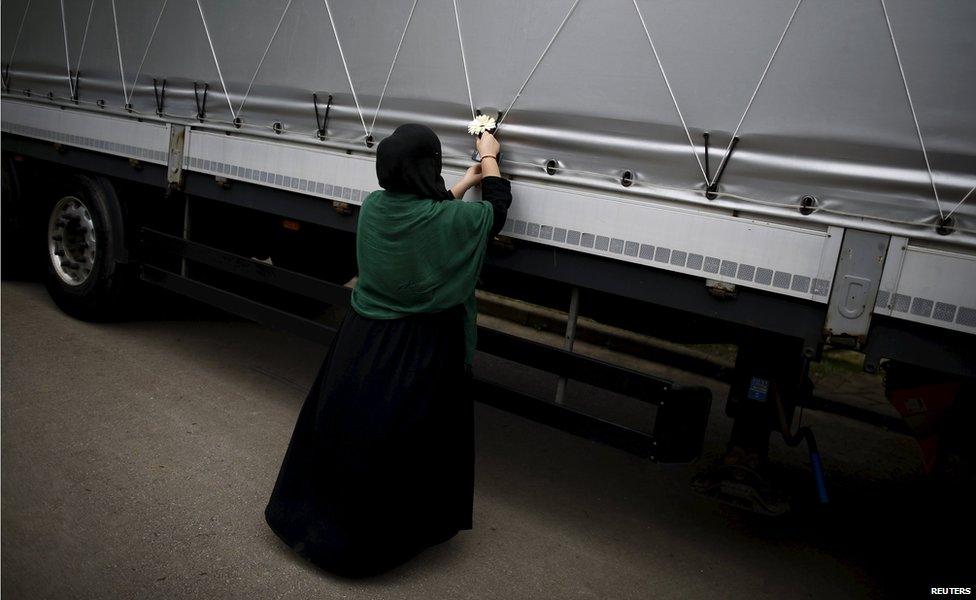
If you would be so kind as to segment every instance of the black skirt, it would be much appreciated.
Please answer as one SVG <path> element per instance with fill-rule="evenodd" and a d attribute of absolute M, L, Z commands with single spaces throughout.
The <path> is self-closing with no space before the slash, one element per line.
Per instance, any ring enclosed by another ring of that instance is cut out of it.
<path fill-rule="evenodd" d="M 264 516 L 275 533 L 298 553 L 327 570 L 349 577 L 371 576 L 401 564 L 425 548 L 453 537 L 459 530 L 471 528 L 474 460 L 472 403 L 464 367 L 463 311 L 458 307 L 445 312 L 390 320 L 374 320 L 349 310 L 303 406 Z"/>

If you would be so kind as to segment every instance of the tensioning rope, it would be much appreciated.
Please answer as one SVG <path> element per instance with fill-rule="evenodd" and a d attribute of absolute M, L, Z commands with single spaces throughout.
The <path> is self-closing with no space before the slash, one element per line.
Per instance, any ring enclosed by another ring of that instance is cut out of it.
<path fill-rule="evenodd" d="M 944 218 L 947 219 L 953 215 L 956 211 L 973 193 L 976 189 L 976 185 L 974 185 L 952 209 L 946 214 Z"/>
<path fill-rule="evenodd" d="M 204 14 L 200 0 L 195 0 L 198 8 L 207 38 L 210 47 L 224 95 L 228 105 L 232 118 L 236 120 L 237 115 L 232 105 L 227 87 L 225 83 L 216 53 L 214 45 L 210 34 L 208 25 Z"/>
<path fill-rule="evenodd" d="M 84 32 L 81 46 L 75 68 L 77 74 L 80 70 L 81 62 L 83 58 L 92 17 L 95 0 L 91 0 L 90 6 Z"/>
<path fill-rule="evenodd" d="M 643 16 L 642 12 L 637 4 L 637 0 L 633 0 L 634 6 L 642 26 L 667 88 L 689 143 L 707 186 L 711 183 L 709 179 L 703 164 L 698 154 L 696 146 L 692 138 L 688 127 L 678 104 L 677 100 L 670 83 Z"/>
<path fill-rule="evenodd" d="M 395 51 L 391 66 L 383 87 L 375 110 L 372 119 L 367 135 L 371 135 L 373 130 L 384 98 L 390 81 L 396 65 L 401 48 L 419 0 L 414 0 L 413 4 L 408 15 L 402 34 Z"/>
<path fill-rule="evenodd" d="M 138 67 L 128 96 L 125 100 L 126 105 L 131 104 L 131 98 L 145 62 L 154 39 L 160 22 L 168 2 L 168 0 L 164 0 L 156 20 L 145 50 Z"/>
<path fill-rule="evenodd" d="M 867 219 L 918 228 L 920 223 L 916 221 L 902 220 L 886 216 L 872 215 L 835 209 L 819 205 L 817 212 L 833 215 L 861 219 Z M 726 192 L 716 191 L 717 196 L 749 203 L 786 210 L 791 214 L 795 213 L 796 205 L 792 203 L 775 202 Z M 641 185 L 651 190 L 686 192 L 698 196 L 703 194 L 702 189 L 688 188 L 645 182 Z M 605 173 L 560 167 L 561 172 L 585 174 L 614 181 L 619 181 L 618 176 Z M 459 164 L 468 164 L 471 156 L 464 154 L 455 154 L 446 153 L 443 158 L 457 160 Z M 505 164 L 521 165 L 538 169 L 542 167 L 539 163 L 515 161 L 503 158 Z M 360 143 L 362 138 L 329 138 L 332 143 Z M 953 227 L 954 232 L 976 235 L 976 230 L 963 227 Z M 179 119 L 189 119 L 194 117 L 164 112 L 161 116 Z M 217 119 L 208 118 L 207 121 L 228 126 L 237 126 L 233 122 Z M 956 209 L 976 191 L 975 185 L 956 206 Z M 65 97 L 55 97 L 63 102 L 62 106 L 67 106 L 73 99 Z M 150 118 L 156 116 L 133 109 L 132 113 Z M 79 100 L 80 103 L 98 106 L 96 102 Z M 268 126 L 250 125 L 253 129 L 266 129 Z M 24 89 L 11 89 L 13 93 L 26 93 Z M 307 135 L 315 136 L 315 130 L 308 130 Z M 748 211 L 748 207 L 740 209 Z M 246 123 L 243 127 L 249 127 Z"/>
<path fill-rule="evenodd" d="M 75 80 L 72 75 L 69 51 L 69 45 L 66 26 L 66 22 L 64 4 L 63 0 L 60 0 L 60 7 L 65 49 L 67 72 L 70 95 L 72 99 L 76 99 L 77 95 L 75 89 Z M 76 62 L 76 74 L 80 69 L 80 65 L 83 57 L 92 16 L 94 4 L 95 0 L 91 0 L 78 58 Z"/>
<path fill-rule="evenodd" d="M 292 3 L 292 0 L 288 0 L 283 10 L 278 22 L 259 62 L 256 67 L 245 93 L 238 108 L 238 115 L 242 111 L 257 76 L 267 56 L 274 41 Z"/>
<path fill-rule="evenodd" d="M 516 93 L 512 101 L 497 122 L 496 127 L 500 126 L 510 113 L 519 98 L 556 39 L 575 10 L 581 0 L 575 0 L 559 25 L 538 59 Z"/>
<path fill-rule="evenodd" d="M 7 69 L 11 65 L 18 46 L 21 35 L 31 4 L 31 0 L 28 0 L 18 28 L 12 50 L 7 62 Z"/>
<path fill-rule="evenodd" d="M 946 218 L 943 212 L 933 172 L 930 163 L 927 151 L 920 128 L 919 122 L 910 92 L 909 87 L 903 65 L 893 31 L 892 25 L 889 17 L 886 5 L 885 0 L 880 1 L 888 31 L 901 77 L 921 149 L 940 217 L 944 219 Z"/>
<path fill-rule="evenodd" d="M 71 70 L 68 41 L 65 16 L 64 1 L 60 0 L 59 4 L 61 17 L 64 40 L 64 45 L 66 61 L 67 76 L 69 85 L 70 94 L 72 98 L 75 96 L 74 91 L 73 79 L 71 74 Z"/>
<path fill-rule="evenodd" d="M 464 47 L 461 29 L 457 0 L 453 0 L 453 5 L 457 30 L 460 52 L 467 91 L 472 118 L 475 118 L 476 115 L 471 88 Z"/>
<path fill-rule="evenodd" d="M 128 99 L 129 95 L 126 90 L 123 61 L 120 40 L 116 6 L 115 0 L 111 0 L 114 30 L 116 41 L 120 70 L 120 79 L 122 87 L 123 97 Z"/>
<path fill-rule="evenodd" d="M 729 157 L 730 150 L 735 142 L 736 137 L 753 103 L 786 36 L 794 20 L 798 10 L 804 0 L 798 0 L 777 43 L 774 48 L 754 90 L 733 132 L 726 150 L 715 175 L 709 183 L 710 186 L 715 184 L 718 174 L 722 173 L 723 168 Z"/>
<path fill-rule="evenodd" d="M 333 16 L 328 0 L 323 0 L 326 7 L 331 26 L 335 37 L 340 56 L 356 107 L 360 120 L 364 129 L 365 134 L 368 139 L 369 135 L 369 130 L 366 126 L 363 114 L 351 76 Z"/>

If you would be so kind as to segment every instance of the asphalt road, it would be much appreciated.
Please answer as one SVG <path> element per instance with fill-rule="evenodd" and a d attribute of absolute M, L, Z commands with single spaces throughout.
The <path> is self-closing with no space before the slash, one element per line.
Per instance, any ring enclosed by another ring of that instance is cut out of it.
<path fill-rule="evenodd" d="M 918 454 L 909 438 L 830 416 L 808 413 L 824 453 L 835 501 L 826 509 L 803 504 L 789 517 L 772 520 L 739 512 L 693 494 L 687 483 L 701 465 L 658 465 L 483 406 L 477 406 L 477 470 L 475 528 L 381 577 L 363 581 L 340 580 L 297 559 L 267 528 L 262 514 L 302 400 L 326 349 L 294 337 L 204 311 L 177 311 L 162 318 L 107 324 L 79 323 L 58 311 L 37 283 L 2 283 L 2 593 L 5 598 L 759 598 L 929 597 L 927 585 L 972 585 L 972 571 L 948 574 L 950 557 L 972 555 L 972 498 L 932 488 L 921 480 Z M 537 394 L 552 381 L 516 366 L 480 357 L 477 369 Z M 803 452 L 777 446 L 773 456 L 787 481 L 806 483 Z M 711 384 L 717 396 L 705 458 L 719 454 L 728 424 L 721 416 L 722 386 Z M 576 386 L 571 401 L 600 402 L 614 398 Z M 961 539 L 971 550 L 955 550 Z"/>

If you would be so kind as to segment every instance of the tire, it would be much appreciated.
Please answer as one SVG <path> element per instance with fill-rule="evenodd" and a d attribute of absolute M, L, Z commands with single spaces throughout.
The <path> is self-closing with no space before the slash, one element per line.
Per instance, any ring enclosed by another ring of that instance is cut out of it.
<path fill-rule="evenodd" d="M 43 217 L 38 224 L 39 236 L 43 242 L 45 268 L 44 283 L 50 295 L 59 308 L 69 315 L 83 320 L 102 321 L 117 318 L 123 306 L 121 302 L 133 279 L 125 266 L 124 228 L 120 204 L 111 183 L 106 178 L 83 175 L 75 175 L 68 178 L 65 184 L 58 187 L 43 211 Z"/>

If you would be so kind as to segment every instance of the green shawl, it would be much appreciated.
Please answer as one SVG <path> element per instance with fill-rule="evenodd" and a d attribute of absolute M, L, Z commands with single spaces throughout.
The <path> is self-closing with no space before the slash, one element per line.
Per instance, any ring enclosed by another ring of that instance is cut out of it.
<path fill-rule="evenodd" d="M 460 304 L 464 305 L 465 363 L 470 364 L 474 353 L 477 333 L 475 288 L 486 250 L 487 236 L 494 219 L 491 203 L 423 199 L 414 195 L 380 190 L 369 195 L 363 203 L 358 219 L 357 238 L 358 281 L 352 295 L 352 306 L 359 315 L 375 319 L 395 319 L 414 314 L 439 312 Z"/>

